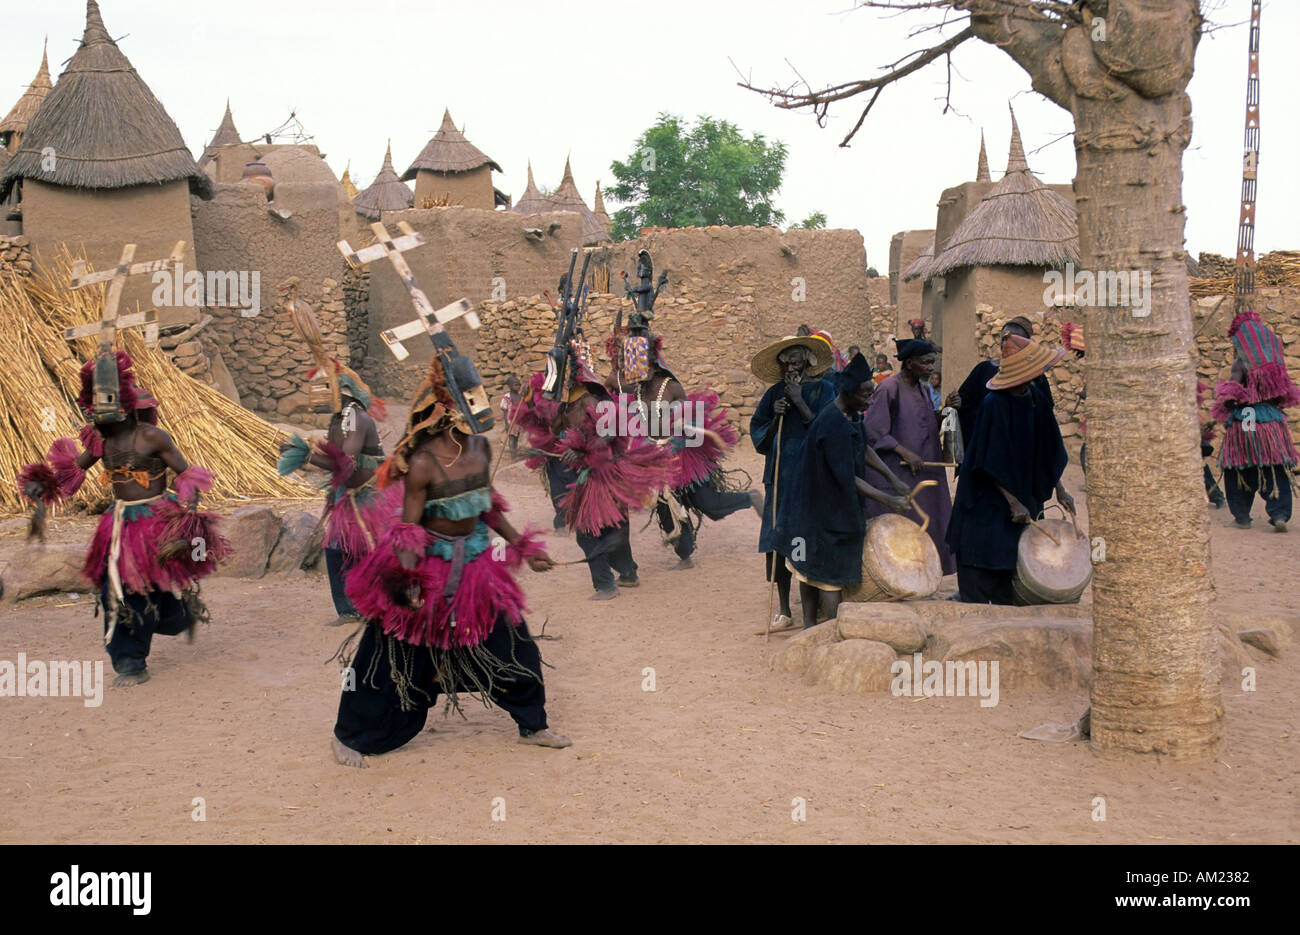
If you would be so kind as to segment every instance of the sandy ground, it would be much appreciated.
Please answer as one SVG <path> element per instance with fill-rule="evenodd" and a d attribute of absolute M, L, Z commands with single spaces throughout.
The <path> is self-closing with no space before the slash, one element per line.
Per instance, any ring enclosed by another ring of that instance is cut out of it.
<path fill-rule="evenodd" d="M 543 642 L 551 724 L 576 742 L 561 751 L 519 746 L 513 722 L 500 710 L 467 706 L 468 720 L 432 712 L 431 731 L 361 771 L 337 766 L 327 751 L 340 687 L 337 665 L 325 664 L 345 634 L 321 625 L 333 615 L 325 579 L 214 580 L 204 588 L 214 620 L 194 644 L 160 636 L 150 659 L 153 681 L 135 689 L 108 689 L 98 709 L 73 698 L 0 698 L 0 842 L 84 843 L 781 842 L 1300 842 L 1300 752 L 1300 649 L 1290 644 L 1280 661 L 1261 664 L 1257 692 L 1225 690 L 1228 742 L 1222 757 L 1197 763 L 1099 757 L 1085 744 L 1043 744 L 1017 739 L 1018 732 L 1043 722 L 1073 720 L 1087 707 L 1086 693 L 1003 694 L 997 708 L 980 708 L 976 698 L 920 699 L 833 694 L 767 668 L 779 644 L 755 636 L 767 613 L 754 513 L 704 526 L 696 570 L 669 572 L 674 556 L 634 519 L 633 542 L 644 585 L 609 603 L 589 603 L 590 581 L 582 565 L 526 576 L 533 628 L 555 638 Z M 1225 510 L 1211 512 L 1219 605 L 1296 612 L 1295 572 L 1300 530 L 1279 537 L 1258 519 L 1252 531 L 1237 531 Z M 0 659 L 103 659 L 98 625 L 84 596 L 3 605 L 0 615 Z M 512 464 L 497 477 L 517 520 L 549 527 L 549 506 L 534 476 Z M 57 538 L 84 541 L 86 521 L 59 520 Z M 556 538 L 551 551 L 557 560 L 581 556 L 572 538 Z M 5 558 L 21 543 L 12 527 L 0 543 Z M 1105 798 L 1106 821 L 1093 821 L 1096 796 Z M 758 476 L 753 451 L 736 460 Z M 797 798 L 805 801 L 806 821 L 792 820 Z M 656 691 L 643 691 L 647 668 L 653 668 Z M 202 798 L 205 821 L 195 821 L 196 798 Z"/>

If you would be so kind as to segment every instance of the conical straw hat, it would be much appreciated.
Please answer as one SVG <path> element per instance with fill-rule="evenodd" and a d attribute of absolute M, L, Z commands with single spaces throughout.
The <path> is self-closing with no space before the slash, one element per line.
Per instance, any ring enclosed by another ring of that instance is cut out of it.
<path fill-rule="evenodd" d="M 814 377 L 819 376 L 830 367 L 833 357 L 830 345 L 823 339 L 809 334 L 809 336 L 788 336 L 760 350 L 752 359 L 750 365 L 751 372 L 765 383 L 774 384 L 782 381 L 783 373 L 778 358 L 781 352 L 788 348 L 797 346 L 807 348 L 813 359 L 805 372 L 807 376 Z"/>
<path fill-rule="evenodd" d="M 1034 340 L 1022 338 L 1018 335 L 1009 335 L 1007 340 L 1015 345 L 1017 350 L 1002 358 L 999 370 L 985 385 L 991 390 L 1009 389 L 1027 383 L 1057 364 L 1065 357 L 1065 348 L 1050 348 Z"/>

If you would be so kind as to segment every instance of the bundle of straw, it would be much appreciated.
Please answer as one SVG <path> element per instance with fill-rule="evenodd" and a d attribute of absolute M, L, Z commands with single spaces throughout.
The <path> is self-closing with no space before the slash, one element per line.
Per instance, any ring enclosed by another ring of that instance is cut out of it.
<path fill-rule="evenodd" d="M 84 338 L 70 344 L 62 337 L 65 328 L 102 319 L 104 286 L 92 286 L 73 291 L 66 287 L 73 260 L 65 250 L 44 271 L 32 277 L 0 276 L 0 347 L 5 348 L 6 362 L 0 369 L 0 399 L 5 411 L 0 423 L 0 512 L 24 512 L 28 506 L 11 481 L 23 464 L 43 458 L 55 437 L 74 436 L 84 421 L 74 402 L 80 389 L 80 367 L 97 352 L 97 338 Z M 217 503 L 258 499 L 310 499 L 319 495 L 309 487 L 279 476 L 274 468 L 284 433 L 177 368 L 160 349 L 147 347 L 138 328 L 118 332 L 118 346 L 132 355 L 139 384 L 160 400 L 159 419 L 187 460 L 211 469 L 217 477 L 208 499 Z M 89 507 L 107 498 L 109 491 L 96 482 L 96 467 L 74 501 Z"/>
<path fill-rule="evenodd" d="M 1300 251 L 1273 251 L 1258 259 L 1256 270 L 1256 287 L 1300 286 Z M 1189 293 L 1196 298 L 1218 295 L 1230 295 L 1234 293 L 1235 278 L 1233 274 L 1193 278 L 1189 279 Z M 1223 267 L 1219 264 L 1208 265 L 1206 261 L 1207 256 L 1220 260 L 1224 259 L 1213 255 L 1202 254 L 1201 266 L 1202 270 L 1209 268 L 1221 273 Z"/>

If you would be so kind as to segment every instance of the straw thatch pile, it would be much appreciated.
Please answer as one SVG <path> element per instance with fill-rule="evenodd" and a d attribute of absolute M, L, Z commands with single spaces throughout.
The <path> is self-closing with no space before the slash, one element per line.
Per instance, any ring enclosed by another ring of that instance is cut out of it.
<path fill-rule="evenodd" d="M 1255 282 L 1257 287 L 1300 286 L 1300 251 L 1274 251 L 1263 256 L 1257 261 Z M 1189 279 L 1189 293 L 1196 298 L 1218 295 L 1229 295 L 1234 293 L 1235 279 L 1235 262 L 1212 254 L 1201 253 L 1200 267 L 1204 271 L 1208 270 L 1221 274 Z M 1220 272 L 1226 267 L 1229 271 L 1225 273 Z M 1215 263 L 1216 259 L 1223 263 Z"/>
<path fill-rule="evenodd" d="M 396 174 L 392 161 L 390 139 L 381 170 L 369 187 L 356 195 L 352 200 L 353 207 L 361 215 L 373 221 L 381 219 L 381 212 L 402 210 L 413 207 L 414 193 Z"/>
<path fill-rule="evenodd" d="M 0 199 L 4 198 L 19 178 L 33 178 L 53 185 L 93 189 L 113 189 L 187 179 L 192 192 L 206 198 L 211 196 L 211 182 L 192 157 L 173 121 L 106 31 L 95 0 L 88 0 L 86 27 L 80 47 L 28 123 L 18 150 L 0 180 Z M 43 168 L 42 150 L 48 147 L 57 155 L 50 172 Z"/>
<path fill-rule="evenodd" d="M 0 381 L 0 512 L 23 512 L 31 505 L 19 497 L 13 479 L 23 464 L 43 459 L 56 437 L 75 437 L 84 420 L 76 406 L 82 362 L 91 358 L 97 349 L 96 338 L 81 338 L 75 345 L 63 340 L 63 329 L 102 318 L 104 286 L 90 286 L 74 291 L 66 289 L 72 259 L 64 253 L 48 273 L 37 276 L 0 275 L 0 343 L 5 355 Z M 160 349 L 146 347 L 138 328 L 119 332 L 119 343 L 134 359 L 138 383 L 160 400 L 160 423 L 186 458 L 215 472 L 215 487 L 207 499 L 217 502 L 268 498 L 301 499 L 319 496 L 313 489 L 278 476 L 275 466 L 283 433 L 173 365 Z M 112 494 L 98 483 L 99 467 L 94 468 L 74 501 L 90 508 Z"/>
<path fill-rule="evenodd" d="M 469 142 L 453 123 L 448 110 L 445 110 L 440 128 L 401 177 L 402 182 L 415 179 L 419 170 L 424 170 L 441 173 L 465 172 L 487 165 L 500 173 L 501 167 Z"/>
<path fill-rule="evenodd" d="M 1071 202 L 1037 180 L 1028 168 L 1018 127 L 1012 114 L 1012 137 L 1007 169 L 1003 177 L 968 214 L 937 254 L 926 272 L 927 277 L 944 276 L 956 269 L 981 266 L 1031 266 L 1055 268 L 1079 261 L 1077 212 Z"/>
<path fill-rule="evenodd" d="M 19 99 L 0 123 L 0 134 L 9 133 L 22 134 L 53 86 L 50 77 L 48 66 L 47 53 L 43 51 L 41 64 L 35 77 Z"/>

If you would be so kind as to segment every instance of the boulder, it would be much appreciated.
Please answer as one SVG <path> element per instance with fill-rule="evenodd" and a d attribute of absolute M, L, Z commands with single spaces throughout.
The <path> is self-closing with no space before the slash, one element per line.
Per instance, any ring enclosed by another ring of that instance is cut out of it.
<path fill-rule="evenodd" d="M 837 616 L 840 638 L 873 640 L 889 644 L 896 652 L 911 653 L 921 650 L 926 642 L 926 631 L 922 620 L 910 606 L 888 603 L 858 603 L 840 603 Z"/>
<path fill-rule="evenodd" d="M 786 640 L 784 647 L 772 656 L 770 663 L 771 668 L 800 673 L 806 670 L 814 650 L 819 647 L 839 640 L 839 634 L 833 621 L 828 621 L 809 630 L 804 630 L 792 636 L 772 638 Z"/>
<path fill-rule="evenodd" d="M 893 649 L 883 642 L 861 639 L 851 639 L 824 645 L 813 649 L 805 676 L 805 680 L 834 690 L 867 693 L 888 691 L 893 679 L 891 668 L 897 657 Z"/>
<path fill-rule="evenodd" d="M 318 522 L 318 516 L 303 510 L 292 510 L 284 514 L 279 537 L 270 555 L 266 572 L 273 574 L 283 574 L 300 569 L 310 547 L 312 538 Z"/>
<path fill-rule="evenodd" d="M 999 682 L 1002 689 L 1087 688 L 1092 684 L 1092 619 L 1029 616 L 1022 618 L 997 618 L 992 620 L 969 617 L 935 624 L 926 658 L 948 661 L 999 662 Z M 1029 610 L 1018 607 L 1007 610 Z"/>
<path fill-rule="evenodd" d="M 15 601 L 47 593 L 74 592 L 92 592 L 93 586 L 81 577 L 81 571 L 86 555 L 85 543 L 69 544 L 43 544 L 37 543 L 25 547 L 12 558 L 6 571 L 7 586 L 5 590 L 10 598 Z"/>
<path fill-rule="evenodd" d="M 279 537 L 282 524 L 281 517 L 269 506 L 250 505 L 239 509 L 223 523 L 223 533 L 231 544 L 233 554 L 219 566 L 216 574 L 231 577 L 260 577 L 265 573 L 270 555 Z"/>

